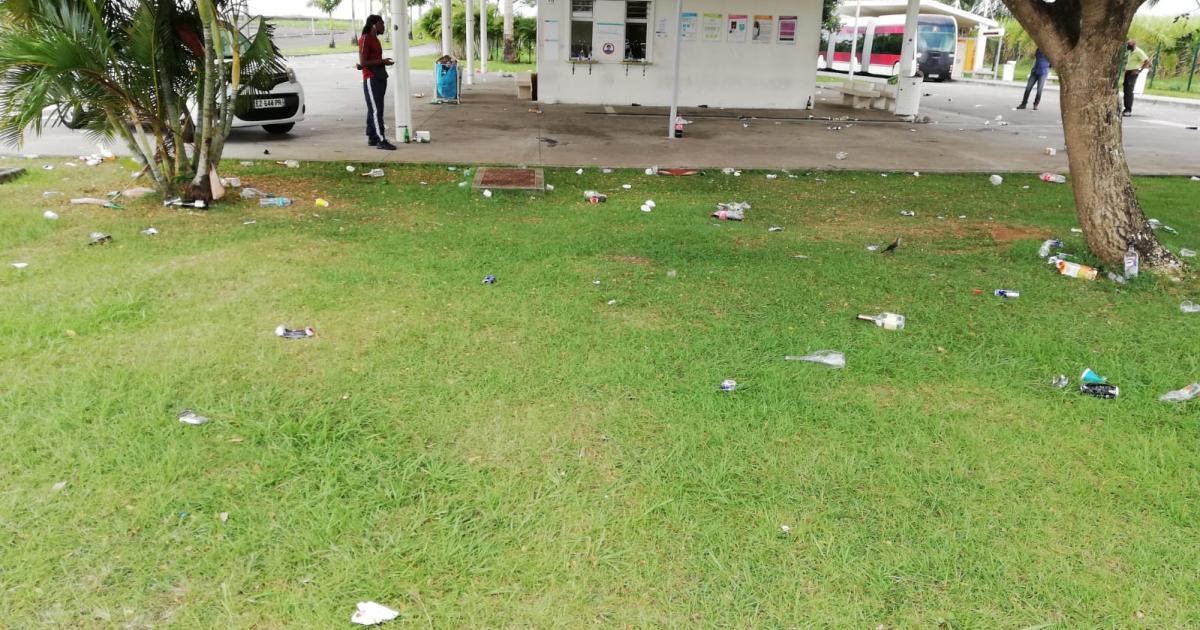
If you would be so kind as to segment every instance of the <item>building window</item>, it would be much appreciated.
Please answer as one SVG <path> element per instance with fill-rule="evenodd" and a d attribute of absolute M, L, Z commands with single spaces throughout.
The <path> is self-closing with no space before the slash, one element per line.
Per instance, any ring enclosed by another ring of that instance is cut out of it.
<path fill-rule="evenodd" d="M 626 1 L 625 52 L 625 61 L 645 62 L 648 57 L 648 27 L 650 19 L 650 1 Z"/>
<path fill-rule="evenodd" d="M 572 0 L 571 5 L 570 56 L 571 60 L 590 60 L 592 56 L 593 34 L 593 18 L 594 0 Z"/>

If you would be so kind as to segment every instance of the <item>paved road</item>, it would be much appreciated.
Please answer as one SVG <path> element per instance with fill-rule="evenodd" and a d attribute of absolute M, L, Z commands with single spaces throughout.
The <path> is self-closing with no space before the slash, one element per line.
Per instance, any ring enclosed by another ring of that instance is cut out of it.
<path fill-rule="evenodd" d="M 364 107 L 353 55 L 325 55 L 293 59 L 292 63 L 307 93 L 308 118 L 286 137 L 270 136 L 258 129 L 236 130 L 227 145 L 226 158 L 262 158 L 266 149 L 274 159 L 522 164 L 557 166 L 669 166 L 767 168 L 833 168 L 906 171 L 1023 172 L 1066 169 L 1057 93 L 1047 92 L 1040 111 L 1014 111 L 1021 92 L 1009 87 L 955 83 L 925 83 L 922 114 L 930 117 L 930 124 L 908 124 L 882 112 L 865 113 L 841 108 L 837 93 L 822 87 L 813 112 L 688 109 L 683 114 L 694 121 L 684 142 L 666 140 L 666 114 L 660 107 L 543 105 L 543 113 L 529 113 L 530 103 L 516 101 L 513 80 L 493 75 L 465 90 L 464 105 L 432 106 L 433 71 L 414 72 L 414 91 L 426 95 L 414 101 L 414 127 L 432 131 L 433 144 L 409 145 L 389 154 L 366 147 L 363 129 Z M 1200 110 L 1144 103 L 1124 125 L 1127 154 L 1133 171 L 1142 174 L 1200 174 L 1200 132 L 1189 128 L 1200 125 Z M 83 135 L 55 127 L 20 150 L 4 146 L 0 152 L 69 155 L 93 152 Z M 1046 146 L 1060 150 L 1057 158 L 1043 155 Z M 833 158 L 841 150 L 850 154 L 846 161 Z M 861 120 L 839 121 L 820 120 L 848 116 Z"/>

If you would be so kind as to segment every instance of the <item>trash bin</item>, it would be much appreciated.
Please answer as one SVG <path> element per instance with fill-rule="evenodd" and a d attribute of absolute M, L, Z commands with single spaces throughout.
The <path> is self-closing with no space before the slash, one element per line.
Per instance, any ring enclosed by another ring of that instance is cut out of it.
<path fill-rule="evenodd" d="M 1006 82 L 1013 82 L 1015 79 L 1015 71 L 1016 61 L 1009 61 L 1004 64 L 1002 72 L 1002 80 Z"/>
<path fill-rule="evenodd" d="M 460 102 L 460 82 L 461 78 L 458 69 L 457 62 L 453 57 L 443 56 L 435 62 L 436 99 L 440 102 Z"/>

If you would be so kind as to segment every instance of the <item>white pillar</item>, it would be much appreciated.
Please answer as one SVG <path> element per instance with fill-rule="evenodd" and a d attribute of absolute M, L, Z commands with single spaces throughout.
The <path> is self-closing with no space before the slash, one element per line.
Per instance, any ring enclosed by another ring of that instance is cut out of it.
<path fill-rule="evenodd" d="M 987 38 L 984 27 L 979 25 L 977 38 L 973 63 L 973 72 L 977 72 L 983 69 L 983 63 L 985 55 L 985 51 Z"/>
<path fill-rule="evenodd" d="M 474 43 L 474 21 L 472 0 L 464 0 L 465 4 L 465 31 L 466 35 L 465 50 L 466 55 L 465 82 L 469 85 L 474 85 L 474 60 L 475 56 Z"/>
<path fill-rule="evenodd" d="M 918 23 L 920 0 L 908 0 L 900 63 L 895 114 L 899 116 L 916 116 L 919 108 L 921 86 L 917 76 L 915 60 L 916 55 Z"/>
<path fill-rule="evenodd" d="M 850 53 L 848 79 L 853 80 L 855 73 L 855 68 L 858 33 L 860 22 L 861 0 L 857 0 L 855 8 L 855 14 L 852 37 L 852 45 Z"/>
<path fill-rule="evenodd" d="M 682 37 L 681 27 L 682 19 L 683 0 L 677 0 L 676 13 L 673 70 L 673 87 L 668 132 L 668 138 L 675 138 L 675 126 L 678 115 L 678 107 L 680 84 L 681 51 Z"/>
<path fill-rule="evenodd" d="M 392 90 L 396 130 L 394 138 L 398 141 L 405 141 L 406 134 L 410 139 L 412 135 L 411 86 L 411 74 L 409 58 L 408 24 L 406 0 L 391 0 L 392 27 L 394 31 L 392 39 L 393 55 L 396 84 Z"/>
<path fill-rule="evenodd" d="M 442 26 L 442 55 L 450 55 L 452 47 L 452 13 L 451 0 L 442 0 L 441 14 Z"/>
<path fill-rule="evenodd" d="M 481 75 L 484 79 L 488 70 L 488 59 L 489 55 L 488 40 L 488 20 L 487 16 L 488 0 L 480 0 L 480 67 Z"/>

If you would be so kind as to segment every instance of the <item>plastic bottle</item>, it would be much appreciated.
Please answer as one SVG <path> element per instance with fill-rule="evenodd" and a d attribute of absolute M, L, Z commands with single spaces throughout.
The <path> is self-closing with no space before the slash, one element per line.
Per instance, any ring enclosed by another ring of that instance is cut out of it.
<path fill-rule="evenodd" d="M 720 391 L 729 392 L 736 391 L 738 385 L 736 380 L 730 379 L 725 379 L 720 385 Z"/>
<path fill-rule="evenodd" d="M 1040 174 L 1040 179 L 1045 182 L 1052 183 L 1056 183 L 1061 184 L 1066 183 L 1067 180 L 1065 176 L 1048 172 Z"/>
<path fill-rule="evenodd" d="M 1168 392 L 1160 397 L 1159 400 L 1165 402 L 1182 402 L 1194 399 L 1200 395 L 1200 383 L 1193 383 L 1182 389 Z"/>
<path fill-rule="evenodd" d="M 1098 277 L 1098 270 L 1088 266 L 1060 260 L 1057 263 L 1057 268 L 1061 274 L 1071 277 L 1079 278 L 1091 281 Z"/>
<path fill-rule="evenodd" d="M 260 199 L 260 206 L 265 207 L 286 207 L 291 205 L 291 200 L 285 197 L 266 197 Z"/>
<path fill-rule="evenodd" d="M 1020 298 L 1020 292 L 1016 291 L 1000 289 L 994 291 L 994 295 L 998 297 L 1007 298 Z"/>
<path fill-rule="evenodd" d="M 1063 242 L 1057 239 L 1045 240 L 1039 249 L 1039 257 L 1044 259 L 1049 257 L 1052 249 L 1059 249 L 1063 247 Z"/>
<path fill-rule="evenodd" d="M 1135 278 L 1139 276 L 1140 259 L 1139 254 L 1131 244 L 1124 256 L 1124 274 L 1126 279 Z"/>
<path fill-rule="evenodd" d="M 900 330 L 904 329 L 906 321 L 904 316 L 898 314 L 885 312 L 877 315 L 858 315 L 857 319 L 865 321 L 869 321 L 886 330 Z"/>
<path fill-rule="evenodd" d="M 1114 399 L 1119 397 L 1120 390 L 1118 386 L 1107 384 L 1086 383 L 1080 386 L 1080 392 L 1086 394 L 1104 399 Z"/>
<path fill-rule="evenodd" d="M 845 367 L 845 357 L 842 352 L 831 350 L 822 350 L 809 355 L 799 356 L 788 355 L 783 358 L 788 361 L 801 361 L 819 363 L 826 365 L 835 369 L 840 369 Z"/>
<path fill-rule="evenodd" d="M 1200 305 L 1198 305 L 1189 300 L 1185 300 L 1180 306 L 1181 312 L 1187 314 L 1200 313 Z"/>

